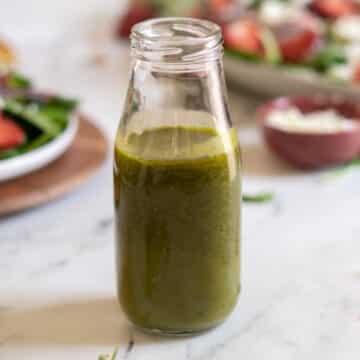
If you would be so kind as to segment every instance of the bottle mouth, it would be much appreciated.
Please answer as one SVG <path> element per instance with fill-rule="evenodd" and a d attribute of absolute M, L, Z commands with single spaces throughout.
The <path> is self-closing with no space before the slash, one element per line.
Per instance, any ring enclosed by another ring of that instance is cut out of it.
<path fill-rule="evenodd" d="M 209 21 L 191 18 L 171 17 L 167 18 L 157 18 L 138 23 L 132 28 L 131 37 L 132 55 L 136 58 L 146 61 L 159 63 L 188 64 L 205 62 L 218 59 L 222 54 L 222 39 L 221 30 L 219 26 Z"/>

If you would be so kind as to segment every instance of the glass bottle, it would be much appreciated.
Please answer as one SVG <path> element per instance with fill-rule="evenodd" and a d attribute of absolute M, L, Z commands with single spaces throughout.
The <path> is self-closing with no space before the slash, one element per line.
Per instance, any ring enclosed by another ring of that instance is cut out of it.
<path fill-rule="evenodd" d="M 236 131 L 230 123 L 222 62 L 222 38 L 220 28 L 211 22 L 188 18 L 163 18 L 150 20 L 135 25 L 131 33 L 132 71 L 125 106 L 116 137 L 114 168 L 114 181 L 118 286 L 119 301 L 128 319 L 138 327 L 148 331 L 169 334 L 188 334 L 209 329 L 223 322 L 235 307 L 240 289 L 240 218 L 241 196 L 240 152 Z"/>

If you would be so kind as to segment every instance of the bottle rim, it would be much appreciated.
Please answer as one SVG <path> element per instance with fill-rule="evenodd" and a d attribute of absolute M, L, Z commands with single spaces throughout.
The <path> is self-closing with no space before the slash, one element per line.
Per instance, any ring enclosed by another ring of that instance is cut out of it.
<path fill-rule="evenodd" d="M 138 23 L 133 26 L 131 33 L 131 40 L 132 56 L 141 60 L 154 63 L 177 64 L 182 64 L 201 63 L 219 59 L 222 55 L 222 35 L 220 27 L 216 24 L 210 21 L 186 17 L 168 17 L 166 18 L 155 18 Z"/>

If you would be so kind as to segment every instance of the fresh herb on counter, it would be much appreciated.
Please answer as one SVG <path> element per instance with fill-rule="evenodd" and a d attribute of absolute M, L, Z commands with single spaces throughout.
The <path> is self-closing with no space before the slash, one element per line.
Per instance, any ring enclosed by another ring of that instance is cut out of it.
<path fill-rule="evenodd" d="M 98 360 L 115 360 L 117 356 L 118 351 L 117 347 L 110 356 L 110 354 L 100 355 L 98 358 Z"/>
<path fill-rule="evenodd" d="M 331 179 L 336 178 L 342 176 L 346 174 L 350 171 L 354 169 L 360 169 L 360 158 L 357 158 L 339 167 L 337 167 L 325 173 L 325 179 Z"/>
<path fill-rule="evenodd" d="M 243 201 L 249 203 L 265 203 L 273 201 L 274 195 L 272 192 L 259 192 L 261 193 L 253 194 L 244 194 L 243 197 Z"/>

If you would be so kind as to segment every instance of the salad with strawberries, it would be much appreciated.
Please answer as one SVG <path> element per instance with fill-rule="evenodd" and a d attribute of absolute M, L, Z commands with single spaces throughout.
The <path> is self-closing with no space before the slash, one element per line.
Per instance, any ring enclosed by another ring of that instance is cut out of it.
<path fill-rule="evenodd" d="M 230 57 L 237 58 L 243 61 L 258 63 L 267 63 L 277 67 L 284 67 L 304 69 L 323 75 L 331 79 L 360 84 L 360 0 L 185 0 L 181 1 L 151 0 L 137 0 L 132 2 L 126 14 L 120 19 L 117 30 L 118 37 L 128 37 L 131 28 L 135 23 L 150 18 L 160 16 L 193 16 L 211 20 L 216 22 L 222 27 L 224 40 L 225 54 Z"/>
<path fill-rule="evenodd" d="M 56 95 L 40 92 L 34 89 L 30 80 L 15 72 L 8 71 L 0 74 L 0 161 L 24 154 L 32 151 L 57 138 L 67 127 L 72 114 L 77 109 L 77 102 L 72 99 L 63 98 Z"/>

